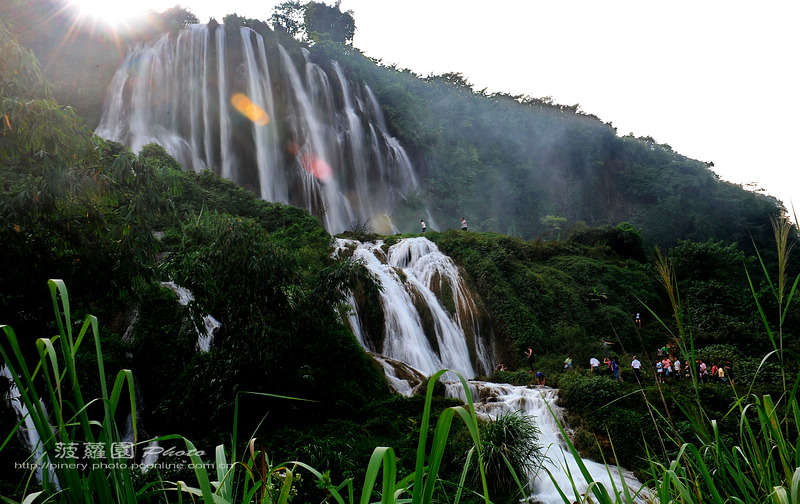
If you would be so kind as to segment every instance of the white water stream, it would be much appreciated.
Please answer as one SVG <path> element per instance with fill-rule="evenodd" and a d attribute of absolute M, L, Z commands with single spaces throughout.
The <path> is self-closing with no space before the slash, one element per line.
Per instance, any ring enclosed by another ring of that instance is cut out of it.
<path fill-rule="evenodd" d="M 350 240 L 337 240 L 337 248 L 340 253 L 351 248 L 353 258 L 361 260 L 380 281 L 383 288 L 380 299 L 385 321 L 385 334 L 380 349 L 364 338 L 361 323 L 354 310 L 349 317 L 349 321 L 361 343 L 369 350 L 407 364 L 424 375 L 429 376 L 441 369 L 450 369 L 469 379 L 492 369 L 489 350 L 481 336 L 478 309 L 454 262 L 440 251 L 434 243 L 422 237 L 402 239 L 384 252 L 383 241 L 362 243 Z M 444 300 L 446 282 L 452 300 Z M 432 321 L 427 330 L 424 323 L 426 319 Z M 445 304 L 451 306 L 450 312 Z"/>
<path fill-rule="evenodd" d="M 49 458 L 45 455 L 43 446 L 40 437 L 26 405 L 22 402 L 19 389 L 12 379 L 10 371 L 5 364 L 0 369 L 0 377 L 9 380 L 10 386 L 8 393 L 7 399 L 10 405 L 16 413 L 18 420 L 23 420 L 22 429 L 23 436 L 32 454 L 32 462 L 36 468 L 34 470 L 37 481 L 41 482 L 43 477 L 43 467 L 48 464 Z M 61 488 L 52 466 L 49 466 L 49 479 L 57 488 Z M 44 403 L 40 398 L 40 403 L 42 410 L 46 412 Z"/>
<path fill-rule="evenodd" d="M 210 315 L 203 315 L 203 328 L 195 326 L 195 330 L 198 336 L 196 345 L 198 350 L 202 352 L 208 352 L 217 328 L 221 326 L 220 322 Z M 194 300 L 194 296 L 189 290 L 170 281 L 161 284 L 171 289 L 178 296 L 180 305 L 186 306 Z"/>
<path fill-rule="evenodd" d="M 383 366 L 390 385 L 401 394 L 410 395 L 423 378 L 443 369 L 452 369 L 468 379 L 489 373 L 492 368 L 491 342 L 487 341 L 487 329 L 481 329 L 479 308 L 454 262 L 440 251 L 434 243 L 423 237 L 403 239 L 387 248 L 382 241 L 363 243 L 351 240 L 337 239 L 337 253 L 361 260 L 378 279 L 383 287 L 380 298 L 385 324 L 383 339 L 379 344 L 367 337 L 356 307 L 349 313 L 348 320 L 357 338 Z M 540 431 L 540 442 L 546 449 L 546 461 L 541 471 L 527 476 L 531 481 L 528 495 L 531 501 L 546 504 L 564 503 L 556 485 L 572 500 L 580 501 L 588 486 L 576 462 L 564 442 L 558 423 L 563 421 L 562 409 L 555 404 L 559 391 L 546 387 L 513 386 L 470 380 L 469 386 L 479 414 L 491 419 L 508 412 L 520 411 L 535 418 Z M 634 495 L 642 486 L 629 471 L 583 459 L 593 481 L 601 482 L 611 495 L 622 489 L 620 482 L 624 480 Z M 448 395 L 467 401 L 460 381 L 447 381 Z M 433 319 L 436 347 L 423 321 Z M 452 302 L 445 302 L 444 293 L 451 293 Z M 350 304 L 356 306 L 355 296 L 350 295 Z M 445 375 L 445 379 L 454 380 L 453 375 Z"/>
<path fill-rule="evenodd" d="M 518 386 L 476 381 L 470 381 L 469 386 L 475 405 L 476 412 L 480 415 L 493 419 L 503 414 L 518 411 L 534 417 L 540 430 L 539 441 L 546 451 L 544 467 L 535 475 L 527 475 L 533 479 L 528 490 L 529 501 L 545 504 L 560 504 L 564 502 L 555 485 L 563 491 L 569 499 L 583 502 L 582 495 L 587 493 L 588 483 L 581 473 L 579 466 L 568 449 L 559 428 L 559 423 L 563 424 L 563 408 L 556 405 L 558 390 L 543 386 Z M 622 479 L 631 490 L 631 495 L 635 495 L 642 485 L 629 471 L 615 466 L 608 466 L 586 459 L 581 460 L 589 472 L 593 481 L 601 483 L 612 496 L 617 492 L 622 492 Z M 446 382 L 448 395 L 466 401 L 466 395 L 460 382 Z M 646 501 L 642 498 L 638 498 L 633 502 L 642 503 Z M 549 470 L 552 478 L 548 475 L 545 469 Z M 578 494 L 573 489 L 573 483 Z"/>

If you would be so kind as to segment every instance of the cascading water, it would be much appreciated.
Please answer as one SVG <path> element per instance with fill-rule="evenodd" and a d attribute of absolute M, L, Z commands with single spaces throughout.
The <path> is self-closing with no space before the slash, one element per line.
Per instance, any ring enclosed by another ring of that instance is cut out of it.
<path fill-rule="evenodd" d="M 228 29 L 222 25 L 189 25 L 176 36 L 165 35 L 155 41 L 132 48 L 112 80 L 96 135 L 126 144 L 136 153 L 147 143 L 157 142 L 189 170 L 209 169 L 257 193 L 261 198 L 300 206 L 321 217 L 326 228 L 334 234 L 346 230 L 354 220 L 369 221 L 376 227 L 387 220 L 393 208 L 418 186 L 412 163 L 398 141 L 389 134 L 383 114 L 373 92 L 366 86 L 350 82 L 339 64 L 331 61 L 330 74 L 311 60 L 307 50 L 294 54 L 280 46 L 267 46 L 261 36 L 248 28 Z"/>
<path fill-rule="evenodd" d="M 203 328 L 195 326 L 195 330 L 198 336 L 197 343 L 197 349 L 202 352 L 208 352 L 216 330 L 222 325 L 212 315 L 203 315 Z M 194 301 L 194 297 L 189 290 L 170 281 L 171 282 L 162 282 L 163 285 L 171 289 L 178 297 L 179 303 L 186 307 L 190 302 Z"/>
<path fill-rule="evenodd" d="M 23 420 L 23 428 L 22 433 L 32 455 L 36 479 L 41 483 L 43 476 L 43 471 L 45 466 L 49 467 L 48 471 L 49 479 L 57 488 L 61 488 L 52 465 L 49 465 L 49 458 L 45 455 L 42 443 L 34 422 L 29 413 L 27 407 L 22 401 L 19 389 L 12 379 L 11 373 L 7 365 L 3 365 L 0 369 L 0 378 L 8 380 L 9 384 L 7 399 L 19 419 Z M 40 403 L 42 410 L 46 412 L 44 402 L 40 399 Z"/>
<path fill-rule="evenodd" d="M 338 252 L 351 251 L 354 259 L 360 259 L 380 281 L 383 287 L 380 296 L 385 328 L 382 341 L 377 343 L 366 338 L 357 312 L 351 313 L 349 321 L 357 337 L 367 349 L 407 364 L 424 375 L 430 375 L 441 369 L 451 369 L 468 378 L 491 371 L 491 356 L 481 334 L 478 309 L 457 267 L 450 258 L 440 252 L 435 244 L 424 237 L 401 240 L 384 251 L 382 240 L 375 243 L 361 243 L 349 240 L 337 240 Z"/>
<path fill-rule="evenodd" d="M 368 243 L 339 239 L 336 245 L 337 254 L 359 260 L 378 278 L 383 288 L 379 295 L 383 316 L 384 333 L 379 341 L 368 333 L 356 295 L 350 294 L 350 303 L 354 308 L 348 315 L 349 323 L 360 342 L 384 368 L 390 385 L 400 394 L 412 395 L 413 386 L 440 369 L 448 368 L 457 371 L 468 379 L 491 371 L 491 347 L 481 329 L 479 309 L 455 263 L 441 252 L 434 243 L 423 237 L 404 239 L 387 248 L 382 241 Z M 562 408 L 556 406 L 557 390 L 546 387 L 529 387 L 505 385 L 469 380 L 469 386 L 479 415 L 492 419 L 506 412 L 520 411 L 535 418 L 541 432 L 539 440 L 546 450 L 545 469 L 549 470 L 561 490 L 576 500 L 581 500 L 580 495 L 572 496 L 571 474 L 579 493 L 586 493 L 587 485 L 575 461 L 563 442 L 558 425 L 562 420 Z M 594 481 L 600 482 L 613 494 L 612 479 L 618 490 L 622 478 L 634 494 L 642 485 L 627 471 L 613 467 L 611 477 L 607 466 L 588 460 L 582 460 Z M 531 482 L 528 495 L 531 501 L 552 504 L 564 502 L 546 471 L 541 470 L 536 474 L 527 475 Z M 460 381 L 447 381 L 448 395 L 467 401 Z"/>
<path fill-rule="evenodd" d="M 572 500 L 584 502 L 581 496 L 573 496 L 572 485 L 574 484 L 579 494 L 586 494 L 588 486 L 576 462 L 563 441 L 558 423 L 563 423 L 563 410 L 555 404 L 558 393 L 557 389 L 541 386 L 531 387 L 515 386 L 475 381 L 470 381 L 469 387 L 475 402 L 476 412 L 480 415 L 493 419 L 505 413 L 520 411 L 536 418 L 540 432 L 539 441 L 545 450 L 545 468 L 549 470 L 558 487 Z M 641 483 L 627 470 L 584 459 L 583 463 L 588 470 L 593 481 L 602 483 L 610 494 L 614 494 L 614 484 L 617 491 L 622 491 L 621 480 L 623 479 L 633 495 L 642 487 Z M 541 469 L 531 483 L 528 495 L 530 501 L 545 504 L 560 504 L 564 502 L 549 475 Z M 460 382 L 446 382 L 448 395 L 466 400 L 465 392 Z M 646 502 L 645 497 L 639 497 L 634 502 Z M 529 479 L 535 475 L 528 475 Z"/>

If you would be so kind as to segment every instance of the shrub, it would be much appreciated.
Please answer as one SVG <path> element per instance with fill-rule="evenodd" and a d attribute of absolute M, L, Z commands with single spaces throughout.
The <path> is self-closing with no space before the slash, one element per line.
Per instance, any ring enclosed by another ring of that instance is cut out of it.
<path fill-rule="evenodd" d="M 540 433 L 535 419 L 520 411 L 504 413 L 497 418 L 482 425 L 481 438 L 483 447 L 487 481 L 492 495 L 503 496 L 512 496 L 518 493 L 515 477 L 530 478 L 542 463 L 543 457 L 543 447 L 537 442 Z"/>

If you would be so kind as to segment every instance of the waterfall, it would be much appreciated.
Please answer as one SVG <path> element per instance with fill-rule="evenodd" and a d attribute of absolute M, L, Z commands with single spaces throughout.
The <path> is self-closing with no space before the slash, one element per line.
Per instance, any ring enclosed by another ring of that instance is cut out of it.
<path fill-rule="evenodd" d="M 203 315 L 203 328 L 195 326 L 195 330 L 198 337 L 197 344 L 197 349 L 202 352 L 208 352 L 216 330 L 222 325 L 212 315 Z M 162 282 L 163 285 L 171 289 L 178 297 L 179 303 L 186 307 L 190 302 L 194 301 L 194 297 L 189 290 L 170 281 L 171 282 Z"/>
<path fill-rule="evenodd" d="M 383 289 L 380 294 L 385 330 L 381 341 L 377 342 L 367 338 L 360 319 L 357 315 L 358 307 L 353 296 L 350 300 L 357 312 L 350 314 L 349 321 L 354 333 L 366 349 L 404 363 L 426 376 L 446 367 L 468 378 L 491 371 L 490 353 L 481 334 L 479 310 L 457 267 L 450 258 L 440 252 L 436 244 L 422 237 L 401 240 L 384 251 L 384 242 L 364 243 L 341 239 L 337 241 L 338 254 L 352 253 L 353 259 L 360 259 L 381 282 Z"/>
<path fill-rule="evenodd" d="M 544 467 L 550 471 L 558 486 L 568 497 L 573 498 L 572 487 L 573 482 L 579 493 L 585 494 L 588 486 L 576 462 L 564 443 L 558 423 L 564 424 L 563 409 L 556 405 L 558 390 L 543 386 L 516 386 L 474 381 L 470 381 L 469 385 L 477 413 L 486 418 L 493 419 L 505 413 L 520 411 L 535 418 L 540 431 L 539 441 L 546 452 Z M 621 490 L 621 478 L 625 480 L 633 495 L 643 486 L 629 471 L 613 466 L 607 466 L 584 458 L 583 462 L 594 481 L 602 483 L 608 492 L 613 496 L 612 477 L 617 489 Z M 564 502 L 550 477 L 544 470 L 540 470 L 537 475 L 528 475 L 529 479 L 533 478 L 528 490 L 528 500 L 545 504 L 560 504 Z M 446 382 L 448 395 L 466 401 L 465 392 L 460 382 Z M 641 496 L 636 502 L 647 502 Z M 572 476 L 574 481 L 570 481 L 568 474 Z"/>
<path fill-rule="evenodd" d="M 159 455 L 163 449 L 159 445 L 158 441 L 154 440 L 149 442 L 143 451 L 144 451 L 141 464 L 142 466 L 142 472 L 146 472 L 158 462 Z"/>
<path fill-rule="evenodd" d="M 22 419 L 24 428 L 21 432 L 28 447 L 31 451 L 33 460 L 33 464 L 35 464 L 35 474 L 37 481 L 42 482 L 44 466 L 48 464 L 49 459 L 44 452 L 44 448 L 34 422 L 30 415 L 26 405 L 22 402 L 19 390 L 16 384 L 13 380 L 8 366 L 4 364 L 0 369 L 0 377 L 8 380 L 9 386 L 7 398 L 9 404 L 15 412 L 18 419 Z M 61 489 L 53 465 L 48 465 L 48 475 L 50 480 L 57 488 Z M 46 412 L 44 403 L 40 397 L 40 403 L 42 410 Z"/>
<path fill-rule="evenodd" d="M 263 37 L 245 26 L 236 30 L 200 24 L 187 26 L 176 36 L 166 34 L 154 41 L 132 47 L 111 81 L 100 122 L 95 132 L 98 136 L 126 144 L 136 153 L 147 143 L 158 142 L 187 169 L 198 171 L 208 169 L 253 191 L 261 198 L 302 207 L 319 216 L 328 231 L 334 234 L 345 230 L 355 221 L 389 224 L 385 232 L 391 231 L 390 216 L 394 208 L 418 187 L 418 179 L 409 157 L 397 139 L 391 136 L 376 94 L 365 84 L 350 81 L 340 63 L 333 61 L 325 68 L 312 61 L 309 50 L 291 51 L 279 45 L 265 43 Z"/>
<path fill-rule="evenodd" d="M 383 367 L 390 386 L 403 395 L 411 395 L 416 385 L 435 372 L 445 368 L 455 370 L 468 379 L 491 372 L 492 352 L 480 323 L 480 309 L 454 262 L 440 251 L 434 243 L 423 237 L 402 239 L 388 248 L 383 241 L 362 243 L 353 240 L 337 239 L 336 254 L 359 260 L 377 277 L 383 288 L 379 296 L 384 319 L 382 339 L 369 334 L 362 316 L 364 307 L 360 305 L 355 294 L 350 293 L 349 302 L 353 308 L 346 317 L 357 339 Z M 476 413 L 487 419 L 492 419 L 504 413 L 518 411 L 535 418 L 540 431 L 539 441 L 546 450 L 544 466 L 552 475 L 560 489 L 570 496 L 572 487 L 568 474 L 572 475 L 579 493 L 586 493 L 587 485 L 559 430 L 559 421 L 563 426 L 563 410 L 555 404 L 559 392 L 553 388 L 516 386 L 469 380 L 470 393 L 475 400 Z M 612 480 L 619 490 L 622 478 L 635 494 L 642 486 L 630 472 L 620 468 L 610 467 L 588 460 L 583 460 L 594 481 L 600 482 L 613 494 Z M 552 504 L 564 502 L 546 471 L 542 470 L 525 476 L 530 480 L 528 495 L 531 501 Z M 448 395 L 466 401 L 466 396 L 460 381 L 445 381 Z M 445 374 L 444 379 L 451 380 L 455 377 Z"/>

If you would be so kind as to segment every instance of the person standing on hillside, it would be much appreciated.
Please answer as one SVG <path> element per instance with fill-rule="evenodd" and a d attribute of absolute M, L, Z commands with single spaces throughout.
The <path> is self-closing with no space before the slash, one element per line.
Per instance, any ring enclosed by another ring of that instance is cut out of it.
<path fill-rule="evenodd" d="M 620 367 L 616 356 L 612 359 L 612 367 L 613 379 L 616 381 L 621 381 L 620 378 Z"/>
<path fill-rule="evenodd" d="M 425 222 L 421 219 L 420 218 L 420 222 L 422 234 L 425 234 L 426 230 L 426 226 Z"/>
<path fill-rule="evenodd" d="M 599 364 L 600 364 L 599 360 L 594 357 L 592 357 L 589 362 L 591 372 L 595 375 L 599 373 Z"/>
<path fill-rule="evenodd" d="M 525 355 L 529 365 L 531 369 L 531 371 L 534 371 L 535 356 L 532 347 L 527 347 L 529 348 L 525 351 Z"/>
<path fill-rule="evenodd" d="M 699 382 L 702 383 L 706 383 L 707 379 L 707 366 L 703 360 L 697 359 L 698 364 L 699 368 Z"/>
<path fill-rule="evenodd" d="M 731 384 L 735 385 L 733 377 L 733 371 L 732 373 L 733 365 L 729 360 L 726 360 L 724 365 L 723 368 L 727 377 L 727 378 L 731 383 Z"/>
<path fill-rule="evenodd" d="M 571 370 L 572 368 L 572 358 L 570 354 L 565 360 L 564 363 L 564 369 Z"/>
<path fill-rule="evenodd" d="M 671 377 L 672 377 L 672 362 L 668 357 L 664 359 L 663 358 L 662 363 L 664 374 L 664 378 L 666 382 L 669 382 Z"/>
<path fill-rule="evenodd" d="M 466 221 L 464 217 L 462 217 L 461 220 L 461 230 L 463 231 L 467 231 L 468 229 L 467 221 Z"/>
<path fill-rule="evenodd" d="M 640 372 L 641 366 L 641 362 L 636 358 L 638 357 L 634 355 L 631 364 L 637 383 L 641 382 Z"/>

